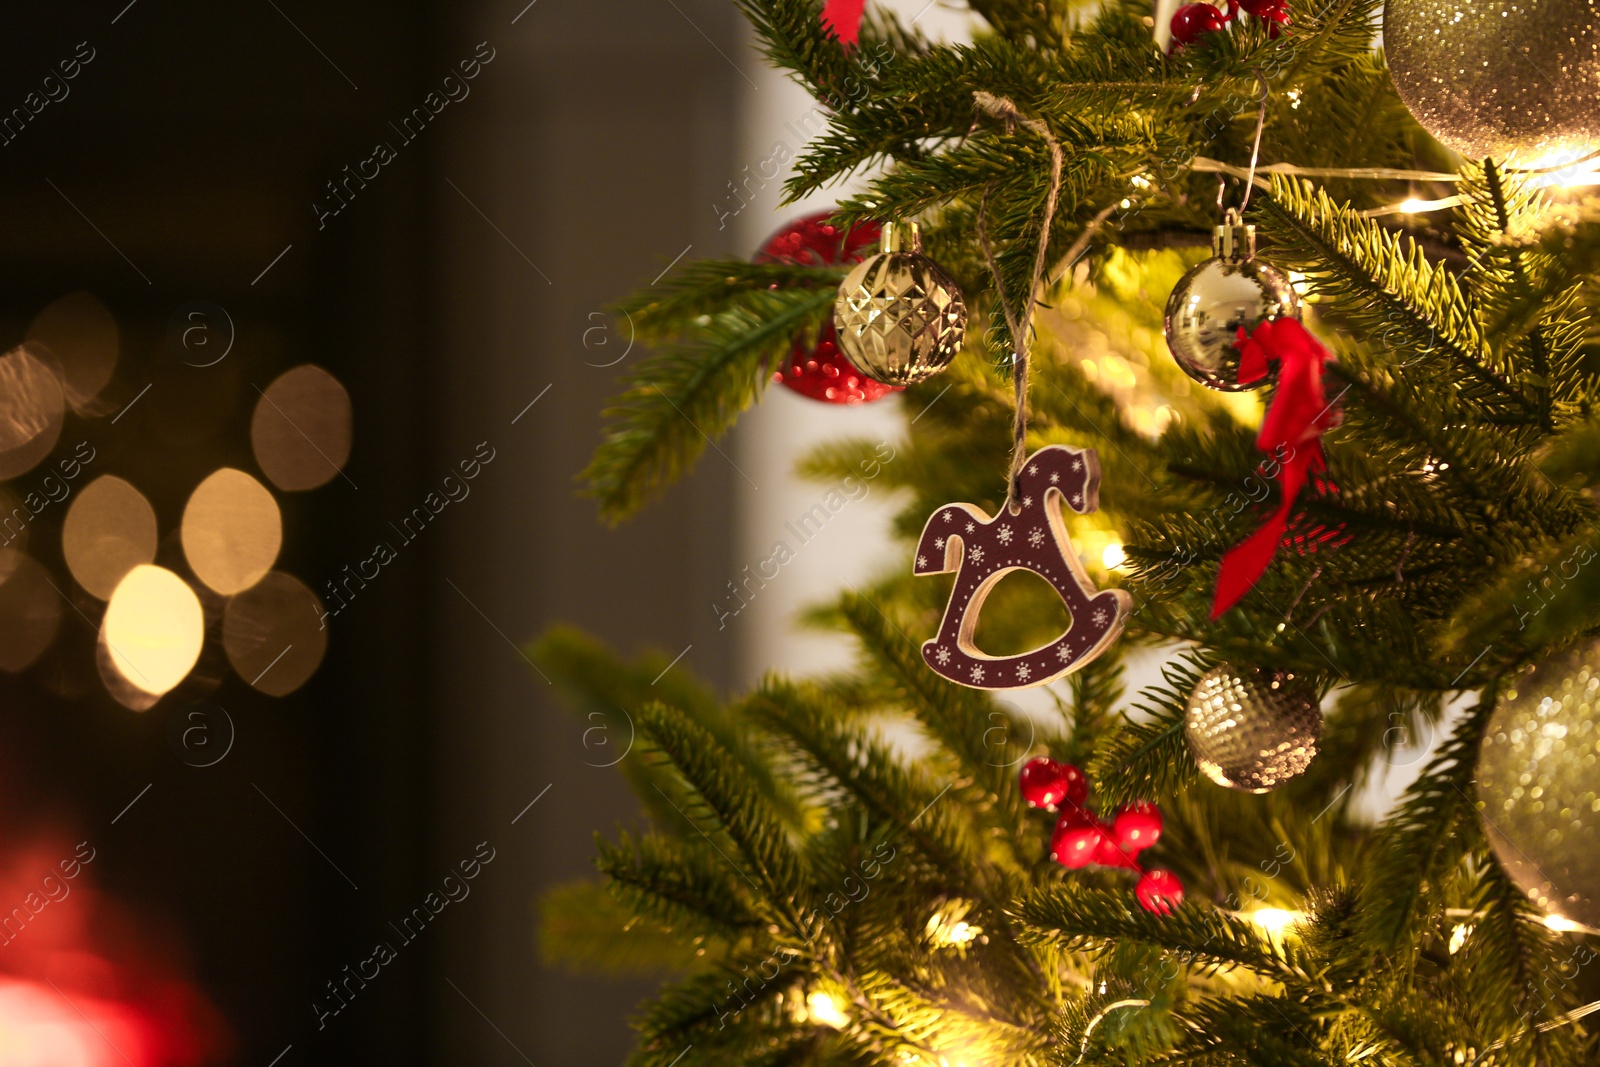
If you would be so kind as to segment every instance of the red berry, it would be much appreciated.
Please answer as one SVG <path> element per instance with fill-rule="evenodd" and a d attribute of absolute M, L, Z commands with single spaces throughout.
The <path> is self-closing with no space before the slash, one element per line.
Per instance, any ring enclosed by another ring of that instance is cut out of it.
<path fill-rule="evenodd" d="M 1118 844 L 1135 853 L 1151 846 L 1159 839 L 1163 825 L 1161 813 L 1153 804 L 1141 801 L 1130 805 L 1118 812 L 1113 822 L 1113 833 Z"/>
<path fill-rule="evenodd" d="M 1172 872 L 1162 869 L 1153 869 L 1144 873 L 1135 889 L 1136 896 L 1142 908 L 1155 914 L 1166 915 L 1182 904 L 1184 897 L 1183 883 Z"/>
<path fill-rule="evenodd" d="M 1177 9 L 1171 19 L 1171 36 L 1175 48 L 1191 43 L 1204 34 L 1221 30 L 1226 25 L 1226 16 L 1210 3 L 1187 3 Z"/>
<path fill-rule="evenodd" d="M 1051 854 L 1056 861 L 1066 867 L 1073 869 L 1082 868 L 1095 861 L 1102 843 L 1107 837 L 1106 831 L 1092 815 L 1075 808 L 1069 808 L 1057 823 L 1051 839 Z"/>
<path fill-rule="evenodd" d="M 1138 870 L 1139 866 L 1136 857 L 1137 850 L 1129 848 L 1118 841 L 1112 828 L 1102 823 L 1102 839 L 1097 849 L 1094 862 L 1099 865 L 1112 868 Z"/>
<path fill-rule="evenodd" d="M 1070 764 L 1059 763 L 1047 757 L 1038 757 L 1025 764 L 1019 777 L 1022 796 L 1029 805 L 1054 810 L 1065 801 L 1079 807 L 1088 797 L 1088 780 L 1078 768 Z"/>

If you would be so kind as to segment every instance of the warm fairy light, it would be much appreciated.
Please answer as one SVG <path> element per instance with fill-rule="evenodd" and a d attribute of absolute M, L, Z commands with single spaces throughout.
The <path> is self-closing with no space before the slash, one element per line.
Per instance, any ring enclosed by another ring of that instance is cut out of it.
<path fill-rule="evenodd" d="M 1124 546 L 1119 542 L 1113 541 L 1106 545 L 1102 552 L 1102 564 L 1108 570 L 1115 570 L 1123 565 L 1127 558 Z"/>
<path fill-rule="evenodd" d="M 94 401 L 111 379 L 120 357 L 120 333 L 115 319 L 102 302 L 88 292 L 78 292 L 59 298 L 40 311 L 28 329 L 26 340 L 44 347 L 53 357 L 60 373 L 67 400 L 76 412 L 87 415 L 102 413 Z"/>
<path fill-rule="evenodd" d="M 67 566 L 80 585 L 97 599 L 108 600 L 122 578 L 136 565 L 153 562 L 159 542 L 156 515 L 148 500 L 130 482 L 107 474 L 90 483 L 72 501 L 63 524 L 62 547 Z"/>
<path fill-rule="evenodd" d="M 319 666 L 328 646 L 322 601 L 296 577 L 274 570 L 250 589 L 230 599 L 223 615 L 222 639 L 227 658 L 240 677 L 257 690 L 272 696 L 285 696 L 302 686 Z"/>
<path fill-rule="evenodd" d="M 936 912 L 929 919 L 925 929 L 929 939 L 934 945 L 942 947 L 959 947 L 967 945 L 978 938 L 983 933 L 982 928 L 968 923 L 954 915 L 947 915 L 942 912 Z"/>
<path fill-rule="evenodd" d="M 308 364 L 291 369 L 273 381 L 259 397 L 251 422 L 251 440 L 256 459 L 266 477 L 281 490 L 306 490 L 319 487 L 337 476 L 348 458 L 352 439 L 352 417 L 350 396 L 338 379 L 320 367 Z"/>
<path fill-rule="evenodd" d="M 1409 214 L 1419 212 L 1425 210 L 1428 202 L 1419 198 L 1408 198 L 1399 205 L 1400 212 Z"/>
<path fill-rule="evenodd" d="M 1469 924 L 1457 924 L 1453 928 L 1448 945 L 1448 952 L 1453 955 L 1459 951 L 1473 931 L 1475 926 Z"/>
<path fill-rule="evenodd" d="M 250 475 L 232 468 L 221 468 L 203 481 L 191 494 L 182 519 L 181 538 L 186 558 L 197 577 L 216 592 L 230 596 L 249 588 L 269 572 L 281 548 L 282 530 L 280 511 L 270 492 Z"/>
<path fill-rule="evenodd" d="M 1250 912 L 1246 918 L 1272 936 L 1281 935 L 1284 930 L 1303 918 L 1304 913 L 1275 908 L 1262 908 Z"/>
<path fill-rule="evenodd" d="M 826 992 L 818 990 L 809 994 L 806 1001 L 809 1018 L 814 1021 L 841 1030 L 850 1024 L 850 1019 L 842 1010 L 835 998 Z"/>
<path fill-rule="evenodd" d="M 1588 930 L 1583 924 L 1577 923 L 1557 914 L 1548 914 L 1543 921 L 1545 926 L 1552 931 L 1557 933 L 1578 932 Z"/>
<path fill-rule="evenodd" d="M 32 469 L 52 451 L 61 432 L 66 406 L 62 385 L 47 363 L 48 353 L 37 354 L 25 345 L 0 355 L 0 480 L 15 478 Z"/>
<path fill-rule="evenodd" d="M 204 619 L 199 599 L 184 581 L 168 569 L 146 564 L 133 568 L 112 593 L 101 630 L 114 668 L 130 683 L 147 693 L 162 694 L 177 686 L 195 665 L 203 645 Z"/>

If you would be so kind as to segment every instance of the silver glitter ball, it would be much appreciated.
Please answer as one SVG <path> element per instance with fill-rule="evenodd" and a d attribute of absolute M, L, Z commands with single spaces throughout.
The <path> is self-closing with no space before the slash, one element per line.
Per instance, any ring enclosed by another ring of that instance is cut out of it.
<path fill-rule="evenodd" d="M 926 379 L 944 368 L 961 349 L 968 312 L 958 286 L 930 259 L 921 253 L 920 236 L 914 223 L 890 223 L 882 226 L 881 251 L 857 265 L 841 284 L 833 311 L 839 348 L 858 371 L 877 382 L 901 387 Z"/>
<path fill-rule="evenodd" d="M 1264 386 L 1266 378 L 1246 385 L 1238 382 L 1240 355 L 1237 338 L 1239 328 L 1250 334 L 1260 323 L 1282 317 L 1301 318 L 1301 304 L 1288 278 L 1276 268 L 1254 257 L 1254 227 L 1240 225 L 1232 211 L 1227 223 L 1214 229 L 1213 257 L 1193 266 L 1176 284 L 1166 304 L 1164 326 L 1167 342 L 1177 364 L 1192 378 L 1213 389 L 1235 392 Z"/>
<path fill-rule="evenodd" d="M 1477 769 L 1478 809 L 1494 853 L 1511 879 L 1547 914 L 1590 926 L 1600 926 L 1600 642 L 1590 641 L 1551 657 L 1515 679 L 1492 716 L 1482 739 Z"/>
<path fill-rule="evenodd" d="M 1600 147 L 1600 0 L 1386 0 L 1383 33 L 1388 66 L 1399 95 L 1418 122 L 1443 144 L 1469 157 L 1505 160 L 1515 154 L 1520 164 L 1543 165 L 1570 161 Z"/>
<path fill-rule="evenodd" d="M 1305 678 L 1292 673 L 1225 664 L 1203 674 L 1188 700 L 1185 726 L 1188 744 L 1199 769 L 1218 785 L 1254 793 L 1264 793 L 1305 771 L 1317 753 L 1322 729 L 1322 717 L 1315 687 Z"/>

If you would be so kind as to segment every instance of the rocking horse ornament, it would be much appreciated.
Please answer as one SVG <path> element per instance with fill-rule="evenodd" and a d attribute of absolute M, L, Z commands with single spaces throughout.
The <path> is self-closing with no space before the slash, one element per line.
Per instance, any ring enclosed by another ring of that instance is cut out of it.
<path fill-rule="evenodd" d="M 936 674 L 967 687 L 990 690 L 1027 688 L 1052 682 L 1091 662 L 1120 635 L 1133 602 L 1122 590 L 1096 591 L 1069 539 L 1062 514 L 1063 503 L 1079 514 L 1097 510 L 1100 473 L 1096 452 L 1055 445 L 1041 449 L 1026 460 L 1017 481 L 1017 502 L 1003 504 L 994 518 L 969 503 L 946 504 L 928 519 L 919 542 L 914 568 L 916 576 L 956 572 L 957 578 L 936 637 L 922 644 L 922 657 Z M 1016 570 L 1031 570 L 1057 590 L 1071 614 L 1070 626 L 1059 638 L 1035 650 L 1011 656 L 990 656 L 973 643 L 984 599 L 1006 574 Z"/>
<path fill-rule="evenodd" d="M 1063 503 L 1081 515 L 1097 510 L 1100 473 L 1097 452 L 1054 444 L 1026 455 L 1028 372 L 1032 318 L 1039 298 L 1064 160 L 1063 148 L 1044 122 L 1023 115 L 1011 101 L 980 91 L 974 94 L 978 110 L 1014 129 L 1025 129 L 1044 140 L 1050 151 L 1051 171 L 1028 290 L 1019 308 L 1011 305 L 986 227 L 987 193 L 979 205 L 976 217 L 977 236 L 994 280 L 995 301 L 1009 328 L 1012 343 L 1015 408 L 1012 457 L 1005 500 L 995 517 L 968 503 L 946 504 L 930 517 L 921 536 L 913 569 L 916 576 L 956 572 L 956 580 L 936 637 L 922 644 L 922 656 L 935 674 L 974 689 L 1007 690 L 1045 685 L 1091 662 L 1121 634 L 1133 601 L 1123 590 L 1097 591 L 1084 569 L 1069 538 L 1062 512 Z M 1070 626 L 1057 639 L 1039 648 L 1013 656 L 992 656 L 977 648 L 974 639 L 984 600 L 1005 575 L 1016 570 L 1030 570 L 1053 586 L 1070 612 Z"/>

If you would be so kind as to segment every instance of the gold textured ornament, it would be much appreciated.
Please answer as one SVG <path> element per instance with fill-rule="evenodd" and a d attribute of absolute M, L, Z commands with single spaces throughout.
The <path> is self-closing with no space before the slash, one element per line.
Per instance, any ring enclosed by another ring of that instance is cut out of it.
<path fill-rule="evenodd" d="M 833 310 L 839 348 L 858 371 L 877 382 L 902 387 L 926 379 L 944 368 L 960 350 L 967 317 L 965 302 L 955 283 L 930 259 L 921 253 L 921 236 L 915 223 L 886 223 L 882 228 L 880 252 L 857 265 L 843 281 Z"/>
<path fill-rule="evenodd" d="M 1388 66 L 1400 96 L 1417 121 L 1444 145 L 1474 159 L 1487 156 L 1533 166 L 1570 162 L 1600 147 L 1600 0 L 1386 0 L 1383 33 Z"/>
<path fill-rule="evenodd" d="M 1315 687 L 1305 678 L 1292 673 L 1224 664 L 1203 674 L 1189 698 L 1185 724 L 1187 741 L 1199 769 L 1216 784 L 1252 793 L 1264 793 L 1303 772 L 1317 754 L 1322 728 L 1322 717 Z"/>
<path fill-rule="evenodd" d="M 1546 913 L 1589 926 L 1600 926 L 1600 642 L 1588 641 L 1549 658 L 1516 679 L 1504 694 L 1484 733 L 1477 768 L 1478 808 L 1490 843 L 1504 870 Z"/>
<path fill-rule="evenodd" d="M 1230 209 L 1223 225 L 1213 228 L 1213 257 L 1196 264 L 1176 284 L 1165 307 L 1164 333 L 1175 361 L 1191 377 L 1214 390 L 1233 391 L 1252 389 L 1266 383 L 1266 378 L 1244 385 L 1238 381 L 1241 354 L 1236 341 L 1241 327 L 1249 335 L 1260 323 L 1285 316 L 1300 319 L 1301 304 L 1288 278 L 1281 271 L 1255 257 L 1255 226 L 1242 224 L 1236 211 Z"/>

